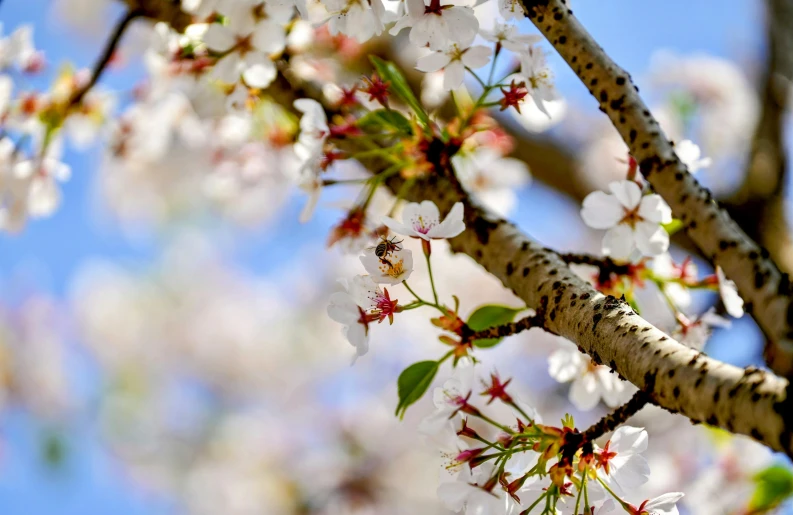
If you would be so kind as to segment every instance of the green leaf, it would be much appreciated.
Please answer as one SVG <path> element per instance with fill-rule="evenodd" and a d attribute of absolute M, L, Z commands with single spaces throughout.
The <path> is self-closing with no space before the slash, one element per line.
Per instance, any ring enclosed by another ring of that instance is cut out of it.
<path fill-rule="evenodd" d="M 427 390 L 435 376 L 439 368 L 440 363 L 435 361 L 423 361 L 412 364 L 402 372 L 398 379 L 398 390 L 399 402 L 395 413 L 402 419 L 408 407 L 419 400 Z"/>
<path fill-rule="evenodd" d="M 485 305 L 476 309 L 470 316 L 467 322 L 468 327 L 475 331 L 480 331 L 488 328 L 505 324 L 512 322 L 516 314 L 524 310 L 523 309 L 500 305 Z M 473 344 L 478 347 L 483 348 L 488 348 L 497 345 L 503 338 L 497 338 L 495 339 L 488 339 L 474 340 Z"/>
<path fill-rule="evenodd" d="M 678 219 L 673 219 L 670 223 L 664 224 L 662 226 L 670 236 L 674 234 L 683 228 L 683 222 Z"/>
<path fill-rule="evenodd" d="M 793 494 L 793 472 L 786 466 L 775 464 L 757 473 L 753 479 L 756 484 L 755 491 L 749 503 L 749 508 L 752 513 L 765 513 L 777 507 Z"/>
<path fill-rule="evenodd" d="M 430 120 L 423 107 L 413 93 L 406 79 L 397 66 L 393 63 L 372 55 L 370 59 L 377 72 L 384 81 L 390 82 L 390 89 L 401 98 L 401 100 L 411 108 L 424 126 L 429 126 Z"/>
<path fill-rule="evenodd" d="M 397 111 L 385 109 L 379 109 L 368 113 L 359 119 L 357 123 L 358 127 L 368 132 L 376 132 L 383 129 L 393 129 L 400 133 L 411 134 L 412 130 L 410 123 L 406 117 Z"/>

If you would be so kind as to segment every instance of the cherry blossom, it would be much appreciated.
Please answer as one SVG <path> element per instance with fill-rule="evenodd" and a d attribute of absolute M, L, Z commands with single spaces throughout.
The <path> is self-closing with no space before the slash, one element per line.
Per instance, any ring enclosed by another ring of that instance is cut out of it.
<path fill-rule="evenodd" d="M 710 308 L 704 313 L 697 317 L 691 317 L 681 314 L 677 315 L 678 325 L 672 335 L 677 341 L 697 350 L 701 350 L 709 339 L 711 335 L 713 328 L 720 327 L 724 328 L 730 327 L 731 321 L 717 314 L 714 308 Z"/>
<path fill-rule="evenodd" d="M 409 203 L 404 207 L 402 217 L 404 222 L 399 222 L 387 216 L 383 217 L 382 222 L 390 229 L 398 234 L 425 240 L 454 238 L 465 230 L 465 225 L 463 221 L 463 204 L 459 202 L 455 203 L 445 219 L 441 222 L 438 208 L 433 201 L 424 201 L 420 203 Z"/>
<path fill-rule="evenodd" d="M 409 39 L 412 44 L 421 47 L 427 46 L 434 51 L 443 50 L 451 44 L 455 43 L 462 47 L 467 47 L 473 42 L 479 28 L 479 23 L 470 7 L 453 5 L 442 5 L 440 0 L 433 0 L 427 5 L 424 0 L 406 0 L 407 11 L 405 15 L 397 21 L 390 31 L 392 35 L 398 34 L 403 28 L 411 27 Z"/>
<path fill-rule="evenodd" d="M 514 158 L 504 157 L 494 150 L 487 147 L 480 147 L 470 153 L 456 155 L 452 160 L 459 179 L 462 184 L 476 199 L 498 215 L 506 217 L 512 213 L 517 204 L 517 198 L 516 189 L 527 186 L 532 180 L 528 168 L 524 162 Z"/>
<path fill-rule="evenodd" d="M 675 145 L 675 152 L 679 158 L 692 174 L 702 169 L 707 168 L 711 165 L 712 161 L 710 157 L 702 157 L 700 147 L 690 140 L 683 140 L 676 144 Z"/>
<path fill-rule="evenodd" d="M 671 223 L 671 210 L 659 195 L 655 194 L 642 195 L 641 189 L 635 182 L 626 180 L 609 183 L 610 194 L 599 191 L 591 193 L 584 199 L 581 215 L 587 225 L 596 229 L 607 229 L 602 242 L 604 253 L 618 259 L 627 259 L 636 249 L 644 256 L 658 256 L 669 248 L 669 235 L 661 224 Z"/>
<path fill-rule="evenodd" d="M 35 157 L 19 162 L 15 168 L 16 178 L 29 180 L 29 186 L 27 200 L 27 211 L 32 218 L 48 217 L 56 211 L 61 202 L 61 193 L 57 184 L 68 180 L 71 175 L 71 168 L 66 164 L 60 161 L 62 150 L 62 140 L 54 139 L 48 143 L 41 158 Z"/>
<path fill-rule="evenodd" d="M 578 410 L 587 411 L 594 408 L 601 399 L 610 407 L 615 407 L 624 402 L 632 395 L 635 390 L 630 384 L 623 381 L 607 367 L 593 363 L 590 358 L 582 354 L 576 348 L 567 345 L 557 350 L 549 357 L 549 375 L 561 383 L 572 382 L 569 394 L 569 399 Z"/>
<path fill-rule="evenodd" d="M 628 426 L 622 426 L 617 429 L 603 448 L 595 450 L 595 462 L 598 469 L 603 471 L 603 477 L 622 491 L 632 491 L 646 483 L 650 474 L 650 469 L 646 459 L 641 454 L 647 449 L 648 435 L 645 429 Z"/>
<path fill-rule="evenodd" d="M 324 109 L 320 103 L 312 99 L 305 98 L 294 101 L 294 107 L 303 114 L 300 120 L 300 133 L 295 144 L 295 152 L 298 157 L 307 162 L 313 159 L 317 159 L 322 154 L 324 143 L 330 133 L 326 115 Z"/>
<path fill-rule="evenodd" d="M 413 264 L 412 251 L 408 249 L 404 249 L 400 248 L 381 258 L 375 255 L 374 249 L 367 250 L 364 255 L 359 258 L 361 262 L 374 281 L 381 284 L 398 284 L 408 279 L 413 271 Z"/>
<path fill-rule="evenodd" d="M 545 102 L 553 100 L 558 96 L 552 82 L 552 74 L 546 63 L 545 55 L 541 48 L 531 46 L 527 49 L 519 53 L 521 69 L 518 75 L 524 80 L 529 93 L 538 109 L 543 113 L 550 118 L 551 116 L 545 106 Z"/>
<path fill-rule="evenodd" d="M 688 308 L 691 303 L 691 292 L 686 285 L 697 280 L 697 268 L 695 263 L 690 259 L 686 259 L 679 265 L 673 262 L 671 255 L 668 253 L 664 253 L 655 257 L 652 261 L 652 270 L 654 275 L 658 278 L 664 280 L 662 287 L 664 292 L 674 303 L 676 307 L 683 309 Z"/>
<path fill-rule="evenodd" d="M 277 73 L 275 65 L 267 55 L 279 52 L 285 47 L 285 33 L 283 27 L 277 22 L 267 19 L 257 19 L 250 6 L 236 3 L 228 15 L 229 25 L 211 24 L 204 36 L 204 41 L 209 49 L 224 55 L 215 65 L 212 74 L 225 83 L 236 83 L 241 74 L 247 85 L 258 88 L 265 88 L 273 81 Z"/>
<path fill-rule="evenodd" d="M 443 86 L 445 90 L 453 90 L 462 85 L 466 68 L 477 69 L 487 64 L 490 60 L 491 48 L 483 46 L 476 46 L 463 48 L 457 45 L 453 45 L 446 49 L 429 54 L 418 59 L 416 68 L 423 72 L 430 72 L 443 71 Z"/>
<path fill-rule="evenodd" d="M 505 513 L 506 499 L 506 493 L 498 488 L 486 489 L 485 484 L 490 478 L 491 465 L 487 463 L 473 470 L 468 467 L 463 467 L 455 480 L 441 483 L 438 488 L 438 497 L 448 509 L 457 512 L 464 510 L 468 514 L 500 514 Z"/>
<path fill-rule="evenodd" d="M 524 52 L 528 51 L 528 47 L 542 40 L 542 37 L 538 35 L 524 35 L 519 33 L 517 25 L 499 23 L 495 22 L 492 30 L 480 30 L 481 36 L 487 40 L 499 44 L 504 48 L 516 52 Z M 520 13 L 520 18 L 523 18 L 522 7 Z"/>
<path fill-rule="evenodd" d="M 346 292 L 337 292 L 331 295 L 328 313 L 331 319 L 344 325 L 342 332 L 347 339 L 356 349 L 356 358 L 364 355 L 368 352 L 369 342 L 369 324 L 376 321 L 381 322 L 387 317 L 393 322 L 393 316 L 397 309 L 397 304 L 395 300 L 391 300 L 388 291 L 382 291 L 369 276 L 358 275 L 348 281 L 344 280 L 340 281 L 345 288 Z"/>
<path fill-rule="evenodd" d="M 726 278 L 725 274 L 721 267 L 717 266 L 716 269 L 716 273 L 718 280 L 719 292 L 726 311 L 727 313 L 736 318 L 742 317 L 744 313 L 744 301 L 739 295 L 734 282 Z"/>
<path fill-rule="evenodd" d="M 664 494 L 655 498 L 646 500 L 637 506 L 629 504 L 624 508 L 616 503 L 612 500 L 607 501 L 598 515 L 601 513 L 608 515 L 628 512 L 629 515 L 678 515 L 679 513 L 676 504 L 685 494 L 678 492 Z"/>
<path fill-rule="evenodd" d="M 469 400 L 471 398 L 474 381 L 474 366 L 467 361 L 460 361 L 457 366 L 452 377 L 446 380 L 442 387 L 435 388 L 433 392 L 433 402 L 435 406 L 435 412 L 423 419 L 419 427 L 419 431 L 427 435 L 436 435 L 449 427 L 449 420 L 470 407 Z"/>
<path fill-rule="evenodd" d="M 382 33 L 384 26 L 385 9 L 381 0 L 324 0 L 324 4 L 331 16 L 327 26 L 332 36 L 340 33 L 353 38 L 359 42 L 365 42 L 374 36 Z"/>

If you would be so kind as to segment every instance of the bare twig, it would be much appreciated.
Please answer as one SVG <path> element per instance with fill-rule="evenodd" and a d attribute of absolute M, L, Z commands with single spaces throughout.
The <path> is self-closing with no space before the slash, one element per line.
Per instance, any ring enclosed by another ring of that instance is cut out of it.
<path fill-rule="evenodd" d="M 132 21 L 144 14 L 139 10 L 128 10 L 116 25 L 104 48 L 103 52 L 93 68 L 89 82 L 74 94 L 70 100 L 70 106 L 74 106 L 79 105 L 83 98 L 96 84 L 112 58 L 124 33 Z"/>
<path fill-rule="evenodd" d="M 582 433 L 584 443 L 594 441 L 605 434 L 614 430 L 620 425 L 624 423 L 651 401 L 650 397 L 644 392 L 639 389 L 627 403 L 617 408 L 612 412 L 605 416 Z"/>

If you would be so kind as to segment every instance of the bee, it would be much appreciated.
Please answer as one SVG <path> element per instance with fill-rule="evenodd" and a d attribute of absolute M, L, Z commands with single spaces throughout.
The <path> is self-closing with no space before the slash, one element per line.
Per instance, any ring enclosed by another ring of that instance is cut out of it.
<path fill-rule="evenodd" d="M 391 253 L 397 251 L 402 250 L 401 244 L 403 240 L 395 241 L 397 236 L 388 239 L 387 235 L 382 235 L 379 243 L 374 247 L 370 247 L 369 250 L 373 249 L 376 256 L 385 264 L 390 264 L 387 260 L 387 256 Z"/>

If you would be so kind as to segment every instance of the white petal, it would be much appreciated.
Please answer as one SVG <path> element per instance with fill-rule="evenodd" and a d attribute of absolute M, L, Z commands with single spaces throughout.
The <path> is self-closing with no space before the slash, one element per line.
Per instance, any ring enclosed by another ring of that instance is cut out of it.
<path fill-rule="evenodd" d="M 475 70 L 488 64 L 490 60 L 491 48 L 489 47 L 479 45 L 471 47 L 463 53 L 462 60 L 463 64 L 468 67 Z"/>
<path fill-rule="evenodd" d="M 455 60 L 446 67 L 444 71 L 444 81 L 443 86 L 445 90 L 450 91 L 455 89 L 461 86 L 463 82 L 465 74 L 465 69 L 463 63 L 459 60 Z"/>
<path fill-rule="evenodd" d="M 575 380 L 572 385 L 569 394 L 569 399 L 576 408 L 582 411 L 587 411 L 592 409 L 597 405 L 600 400 L 600 393 L 595 378 L 592 374 L 585 374 Z"/>
<path fill-rule="evenodd" d="M 280 25 L 273 23 L 261 23 L 253 34 L 251 42 L 256 49 L 267 54 L 272 54 L 280 52 L 284 49 L 286 38 L 284 30 Z"/>
<path fill-rule="evenodd" d="M 671 209 L 659 194 L 650 194 L 642 197 L 639 207 L 638 214 L 645 220 L 653 222 L 666 224 L 672 222 Z"/>
<path fill-rule="evenodd" d="M 633 210 L 637 206 L 638 206 L 642 198 L 641 188 L 634 181 L 623 180 L 625 181 L 614 181 L 609 184 L 609 188 L 622 205 L 629 210 Z"/>
<path fill-rule="evenodd" d="M 460 234 L 465 230 L 465 225 L 463 221 L 464 208 L 462 202 L 456 202 L 444 220 L 438 225 L 430 230 L 426 235 L 431 238 L 452 238 Z M 434 203 L 431 205 L 437 210 Z"/>
<path fill-rule="evenodd" d="M 582 205 L 581 216 L 586 225 L 595 229 L 608 229 L 617 225 L 625 214 L 622 206 L 614 195 L 610 195 L 601 191 L 596 191 L 589 194 L 584 200 Z"/>
<path fill-rule="evenodd" d="M 549 375 L 557 381 L 561 383 L 569 382 L 579 375 L 583 371 L 582 367 L 585 363 L 581 356 L 577 352 L 564 349 L 558 349 L 551 354 L 548 359 L 549 367 Z"/>
<path fill-rule="evenodd" d="M 648 222 L 637 222 L 634 234 L 634 238 L 636 246 L 643 255 L 651 257 L 659 255 L 667 251 L 669 247 L 669 235 L 663 228 L 656 223 Z"/>
<path fill-rule="evenodd" d="M 447 66 L 451 60 L 450 56 L 445 52 L 434 52 L 419 58 L 416 64 L 416 69 L 423 72 L 435 72 Z"/>
<path fill-rule="evenodd" d="M 209 27 L 204 35 L 204 42 L 210 50 L 218 52 L 225 52 L 234 46 L 235 42 L 234 33 L 226 26 L 214 23 L 209 26 Z"/>
<path fill-rule="evenodd" d="M 275 65 L 268 59 L 262 56 L 261 59 L 253 56 L 249 56 L 245 58 L 248 66 L 243 74 L 243 78 L 248 85 L 256 88 L 263 89 L 270 85 L 277 75 L 277 71 Z"/>
<path fill-rule="evenodd" d="M 615 431 L 610 440 L 611 442 L 610 450 L 623 454 L 638 454 L 643 452 L 647 449 L 648 441 L 648 433 L 642 428 L 627 426 L 621 426 Z"/>
<path fill-rule="evenodd" d="M 634 247 L 634 233 L 631 228 L 623 224 L 620 224 L 608 230 L 603 237 L 602 242 L 602 249 L 605 254 L 616 259 L 628 259 Z"/>
<path fill-rule="evenodd" d="M 224 82 L 231 84 L 236 83 L 239 78 L 239 70 L 241 62 L 239 54 L 232 52 L 219 60 L 215 65 L 212 71 L 212 76 Z"/>

